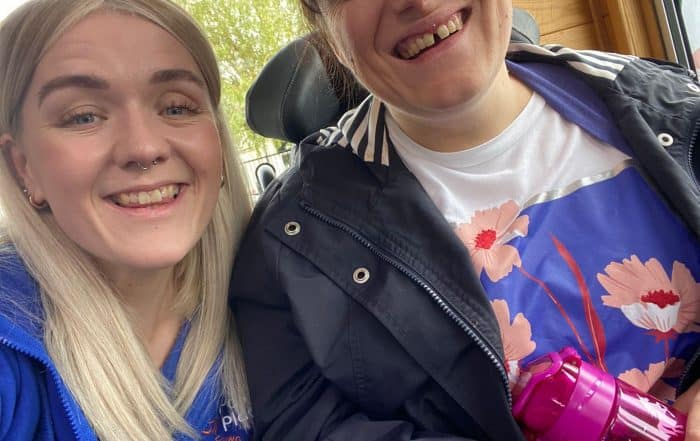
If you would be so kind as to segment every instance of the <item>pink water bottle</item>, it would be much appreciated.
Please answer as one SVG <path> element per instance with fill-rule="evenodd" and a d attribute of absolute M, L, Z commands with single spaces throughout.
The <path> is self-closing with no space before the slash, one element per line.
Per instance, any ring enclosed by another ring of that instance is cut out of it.
<path fill-rule="evenodd" d="M 519 384 L 522 389 L 517 395 L 513 409 L 514 416 L 523 427 L 530 440 L 538 441 L 683 441 L 685 432 L 686 416 L 663 402 L 648 394 L 640 392 L 633 387 L 590 364 L 583 361 L 576 351 L 569 347 L 558 353 L 552 352 L 532 362 L 525 368 Z"/>

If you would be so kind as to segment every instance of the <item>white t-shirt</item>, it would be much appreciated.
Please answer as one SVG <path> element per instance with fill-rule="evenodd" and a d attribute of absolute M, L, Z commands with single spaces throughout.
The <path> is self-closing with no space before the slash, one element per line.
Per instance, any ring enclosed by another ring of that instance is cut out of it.
<path fill-rule="evenodd" d="M 601 179 L 630 157 L 611 146 L 602 143 L 562 117 L 546 103 L 542 97 L 535 93 L 519 116 L 497 137 L 481 145 L 465 150 L 452 153 L 443 153 L 428 149 L 412 141 L 398 126 L 391 116 L 387 116 L 387 124 L 398 153 L 410 171 L 414 174 L 451 225 L 469 221 L 475 211 L 497 206 L 508 200 L 515 201 L 522 209 L 541 198 L 550 198 L 575 189 L 581 180 Z"/>

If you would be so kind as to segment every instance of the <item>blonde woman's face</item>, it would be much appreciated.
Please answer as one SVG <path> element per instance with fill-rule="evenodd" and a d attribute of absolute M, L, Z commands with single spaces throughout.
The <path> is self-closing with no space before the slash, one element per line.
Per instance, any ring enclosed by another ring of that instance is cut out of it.
<path fill-rule="evenodd" d="M 211 218 L 219 193 L 222 158 L 219 139 L 211 106 L 201 73 L 188 51 L 163 29 L 141 18 L 114 13 L 98 13 L 89 16 L 67 31 L 48 51 L 37 67 L 22 108 L 22 130 L 12 151 L 13 163 L 36 202 L 46 201 L 58 224 L 72 240 L 97 259 L 106 273 L 165 269 L 180 261 L 199 239 Z"/>

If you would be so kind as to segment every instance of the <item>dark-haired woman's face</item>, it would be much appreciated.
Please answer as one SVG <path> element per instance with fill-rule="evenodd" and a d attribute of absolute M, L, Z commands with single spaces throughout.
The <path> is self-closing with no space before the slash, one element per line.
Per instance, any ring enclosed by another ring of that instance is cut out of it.
<path fill-rule="evenodd" d="M 383 100 L 402 111 L 419 115 L 470 103 L 482 96 L 492 85 L 498 71 L 502 69 L 511 29 L 512 5 L 510 0 L 323 0 L 321 6 L 336 54 L 343 64 L 349 67 L 362 84 Z"/>

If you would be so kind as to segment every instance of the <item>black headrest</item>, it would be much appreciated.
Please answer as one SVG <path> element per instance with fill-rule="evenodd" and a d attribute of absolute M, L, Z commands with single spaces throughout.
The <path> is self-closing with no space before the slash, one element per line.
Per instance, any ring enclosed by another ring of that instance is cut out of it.
<path fill-rule="evenodd" d="M 345 97 L 339 98 L 335 92 L 320 56 L 307 35 L 293 41 L 278 52 L 264 67 L 248 91 L 246 97 L 246 117 L 249 127 L 255 132 L 265 137 L 296 143 L 308 135 L 320 129 L 334 124 L 342 114 L 348 110 L 348 101 Z M 539 44 L 540 35 L 538 25 L 532 16 L 525 10 L 514 8 L 511 41 Z M 360 90 L 355 98 L 352 103 L 364 93 Z"/>

